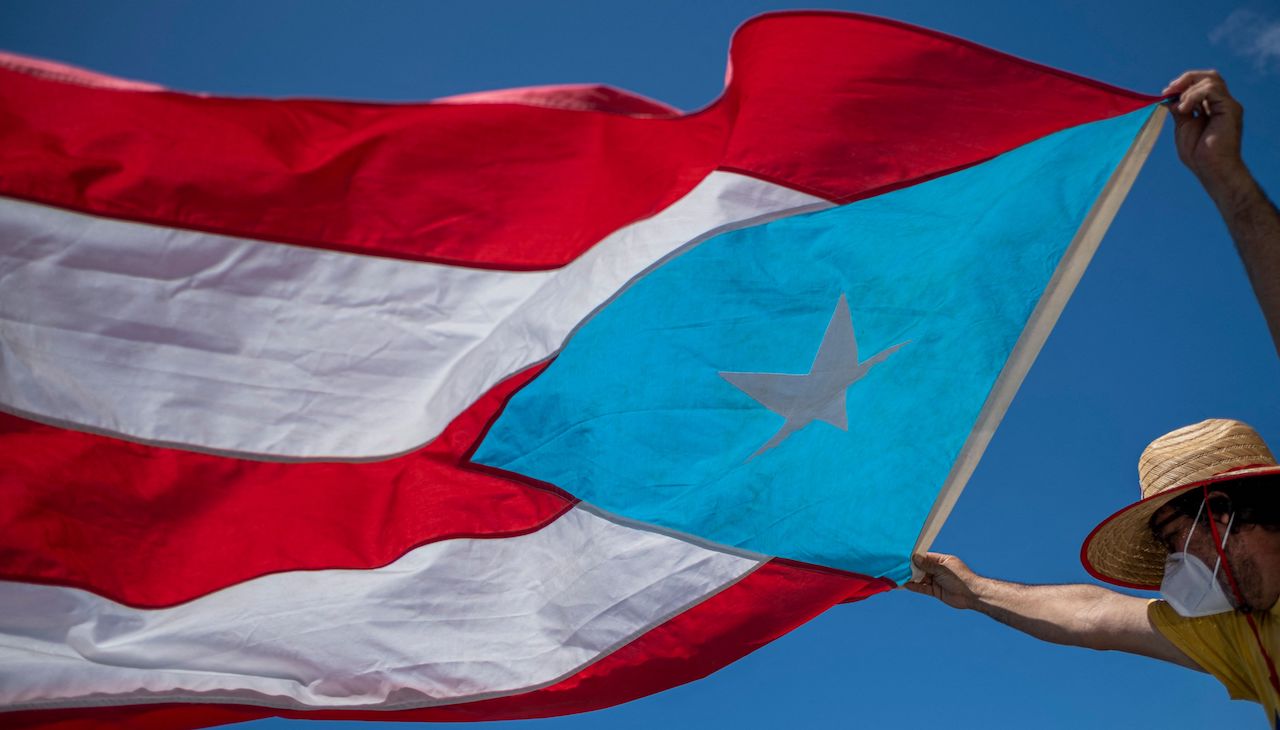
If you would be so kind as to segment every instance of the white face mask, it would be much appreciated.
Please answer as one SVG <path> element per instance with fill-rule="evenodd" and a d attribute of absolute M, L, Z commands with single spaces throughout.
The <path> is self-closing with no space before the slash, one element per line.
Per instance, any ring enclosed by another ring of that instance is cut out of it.
<path fill-rule="evenodd" d="M 1216 577 L 1221 565 L 1220 555 L 1212 572 L 1202 560 L 1186 551 L 1204 508 L 1203 501 L 1194 523 L 1181 552 L 1171 553 L 1166 560 L 1163 580 L 1160 589 L 1160 594 L 1180 616 L 1191 618 L 1229 612 L 1234 608 Z M 1234 519 L 1233 513 L 1222 538 L 1222 546 L 1224 550 Z"/>

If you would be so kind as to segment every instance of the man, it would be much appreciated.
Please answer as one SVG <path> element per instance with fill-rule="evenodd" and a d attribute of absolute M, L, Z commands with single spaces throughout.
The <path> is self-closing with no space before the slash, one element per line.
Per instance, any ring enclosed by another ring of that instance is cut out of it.
<path fill-rule="evenodd" d="M 1174 431 L 1154 441 L 1139 458 L 1139 473 L 1143 499 L 1108 518 L 1087 538 L 1081 557 L 1090 573 L 1101 580 L 1131 588 L 1160 589 L 1163 600 L 1149 601 L 1091 585 L 1022 586 L 977 575 L 955 556 L 932 553 L 915 557 L 921 577 L 906 589 L 935 596 L 952 607 L 974 609 L 1042 640 L 1102 650 L 1119 650 L 1161 659 L 1215 675 L 1233 696 L 1262 703 L 1274 728 L 1280 715 L 1280 528 L 1280 467 L 1260 437 L 1244 423 L 1212 419 Z M 1240 254 L 1277 347 L 1280 352 L 1280 215 L 1244 165 L 1240 150 L 1243 110 L 1215 71 L 1188 71 L 1170 83 L 1163 93 L 1178 96 L 1171 104 L 1178 153 L 1217 205 Z"/>

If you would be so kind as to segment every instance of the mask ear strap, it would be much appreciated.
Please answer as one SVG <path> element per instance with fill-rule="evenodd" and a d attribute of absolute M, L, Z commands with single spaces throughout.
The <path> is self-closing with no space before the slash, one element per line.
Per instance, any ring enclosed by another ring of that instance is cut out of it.
<path fill-rule="evenodd" d="M 1205 498 L 1201 508 L 1207 510 L 1208 522 L 1220 564 L 1224 567 L 1228 582 L 1236 598 L 1238 605 L 1245 606 L 1246 602 L 1226 558 L 1224 549 L 1226 540 L 1224 536 L 1220 536 L 1214 518 L 1212 507 L 1208 505 L 1208 488 L 1205 484 L 1202 488 Z M 1234 511 L 1231 516 L 1230 523 L 1234 522 Z"/>
<path fill-rule="evenodd" d="M 1193 525 L 1184 542 L 1183 552 L 1186 552 L 1199 520 L 1205 509 L 1205 505 L 1207 504 L 1207 497 L 1206 497 L 1200 506 L 1193 521 Z"/>

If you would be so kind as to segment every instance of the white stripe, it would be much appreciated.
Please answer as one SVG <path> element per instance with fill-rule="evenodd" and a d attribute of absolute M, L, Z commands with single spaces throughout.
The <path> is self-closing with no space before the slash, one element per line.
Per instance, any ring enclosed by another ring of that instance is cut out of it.
<path fill-rule="evenodd" d="M 235 702 L 284 707 L 399 709 L 469 701 L 550 685 L 735 582 L 761 563 L 748 558 L 707 549 L 660 534 L 626 527 L 576 508 L 541 531 L 515 538 L 450 540 L 423 546 L 383 569 L 297 572 L 265 576 L 169 609 L 134 610 L 79 589 L 0 581 L 0 707 L 7 709 L 172 701 Z"/>
<path fill-rule="evenodd" d="M 617 230 L 569 265 L 549 272 L 504 272 L 368 257 L 108 219 L 0 198 L 0 407 L 34 418 L 137 439 L 219 452 L 285 458 L 370 458 L 405 452 L 433 439 L 460 411 L 505 377 L 554 354 L 577 325 L 645 269 L 698 237 L 765 218 L 830 206 L 821 199 L 745 176 L 715 171 L 681 200 L 651 218 Z"/>

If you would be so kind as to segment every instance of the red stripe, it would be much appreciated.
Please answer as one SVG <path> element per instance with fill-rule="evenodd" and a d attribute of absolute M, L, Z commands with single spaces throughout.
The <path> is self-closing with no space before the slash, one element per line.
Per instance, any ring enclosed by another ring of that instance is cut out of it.
<path fill-rule="evenodd" d="M 254 577 L 287 570 L 331 568 L 374 568 L 390 563 L 417 545 L 446 538 L 510 536 L 532 531 L 552 521 L 575 502 L 565 494 L 466 467 L 463 457 L 509 396 L 546 366 L 540 364 L 502 382 L 462 414 L 431 445 L 402 457 L 371 463 L 272 463 L 222 457 L 146 445 L 44 425 L 0 413 L 0 572 L 4 578 L 82 587 L 134 607 L 170 606 Z"/>
<path fill-rule="evenodd" d="M 390 105 L 312 100 L 225 99 L 168 92 L 133 92 L 64 83 L 0 69 L 0 193 L 102 215 L 248 237 L 405 258 L 522 269 L 560 266 L 621 225 L 656 213 L 686 193 L 713 168 L 720 130 L 710 118 L 677 123 L 607 113 L 507 104 L 420 104 Z"/>
<path fill-rule="evenodd" d="M 248 706 L 181 704 L 21 712 L 0 715 L 7 728 L 41 727 L 63 730 L 109 727 L 136 728 L 143 730 L 204 727 L 275 716 L 326 720 L 465 721 L 536 718 L 595 710 L 635 699 L 704 677 L 794 629 L 835 604 L 864 598 L 894 587 L 891 581 L 815 569 L 773 560 L 729 588 L 650 631 L 610 655 L 552 686 L 526 693 L 470 703 L 408 711 L 279 711 Z"/>
<path fill-rule="evenodd" d="M 877 18 L 837 13 L 799 12 L 767 15 L 748 22 L 735 34 L 731 52 L 732 80 L 721 97 L 700 113 L 665 117 L 657 105 L 600 92 L 599 87 L 520 92 L 521 103 L 398 105 L 307 100 L 231 99 L 63 82 L 45 66 L 28 74 L 0 67 L 0 193 L 110 216 L 355 252 L 513 269 L 547 268 L 565 264 L 616 228 L 663 209 L 715 168 L 739 171 L 839 201 L 851 200 L 974 163 L 1063 128 L 1120 114 L 1156 101 L 1030 63 L 944 35 Z"/>

